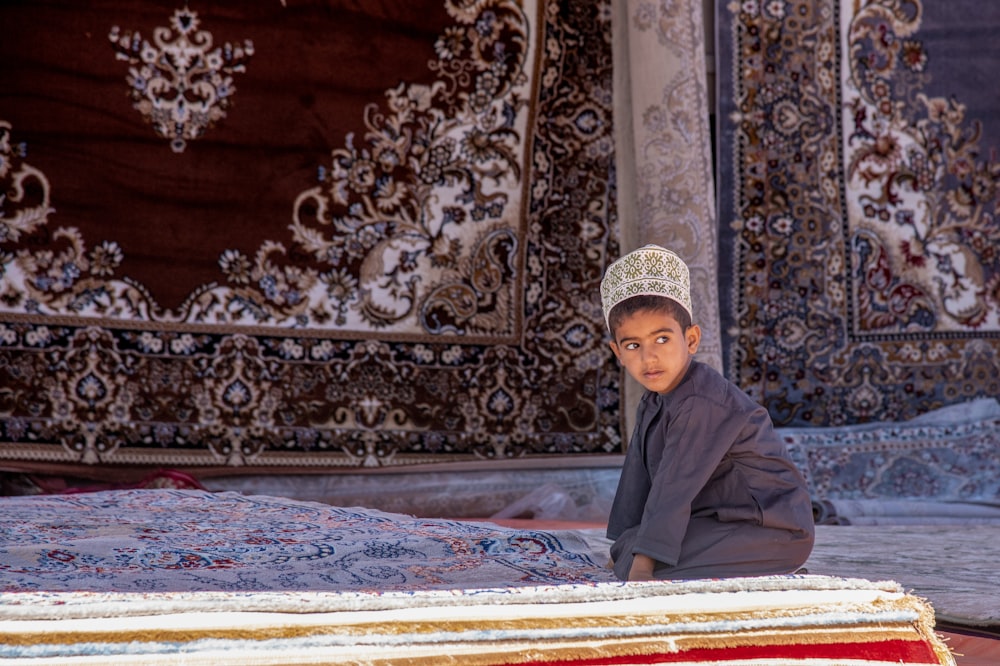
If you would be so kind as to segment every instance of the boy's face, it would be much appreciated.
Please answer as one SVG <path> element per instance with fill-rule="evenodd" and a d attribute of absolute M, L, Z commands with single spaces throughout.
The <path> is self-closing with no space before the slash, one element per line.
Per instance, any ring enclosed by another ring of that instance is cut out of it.
<path fill-rule="evenodd" d="M 623 319 L 615 332 L 615 340 L 610 343 L 611 348 L 620 362 L 632 377 L 648 390 L 659 393 L 669 392 L 678 385 L 686 372 L 692 356 L 698 349 L 701 335 L 700 328 L 694 324 L 684 332 L 674 316 L 659 311 L 641 310 Z"/>

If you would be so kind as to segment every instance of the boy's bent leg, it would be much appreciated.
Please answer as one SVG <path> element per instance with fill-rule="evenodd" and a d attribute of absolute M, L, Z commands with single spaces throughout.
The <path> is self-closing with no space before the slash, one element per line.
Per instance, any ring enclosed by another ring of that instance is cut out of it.
<path fill-rule="evenodd" d="M 659 579 L 679 579 L 754 576 L 792 573 L 804 564 L 813 549 L 813 536 L 809 534 L 797 535 L 786 530 L 763 527 L 749 523 L 723 523 L 709 517 L 692 518 L 683 542 L 679 561 L 676 566 L 659 565 L 653 574 Z"/>

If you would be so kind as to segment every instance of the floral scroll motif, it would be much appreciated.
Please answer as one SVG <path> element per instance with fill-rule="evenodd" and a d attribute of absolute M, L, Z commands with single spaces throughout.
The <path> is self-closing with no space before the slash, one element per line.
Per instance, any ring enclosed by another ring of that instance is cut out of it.
<path fill-rule="evenodd" d="M 253 258 L 232 250 L 223 254 L 219 263 L 236 291 L 225 314 L 280 319 L 294 318 L 299 326 L 315 321 L 336 328 L 408 331 L 429 334 L 513 336 L 517 279 L 522 249 L 518 246 L 529 108 L 529 49 L 534 44 L 527 17 L 516 2 L 445 3 L 454 23 L 436 41 L 437 60 L 429 64 L 438 77 L 431 85 L 403 84 L 386 92 L 386 105 L 369 104 L 365 111 L 365 136 L 347 136 L 347 146 L 333 151 L 331 164 L 320 169 L 320 185 L 302 192 L 294 208 L 291 243 L 312 257 L 314 266 L 289 266 L 285 258 L 289 250 L 281 243 L 266 243 Z"/>
<path fill-rule="evenodd" d="M 50 185 L 44 173 L 26 163 L 26 145 L 14 143 L 13 131 L 9 122 L 0 120 L 0 190 L 0 243 L 18 242 L 23 234 L 31 234 L 38 228 L 47 223 L 49 214 L 54 212 L 50 199 Z M 0 263 L 0 267 L 9 262 L 9 257 L 4 257 Z"/>
<path fill-rule="evenodd" d="M 29 313 L 37 311 L 40 303 L 58 304 L 70 312 L 76 310 L 82 302 L 107 302 L 108 292 L 102 282 L 121 261 L 122 255 L 117 243 L 106 241 L 88 251 L 79 230 L 74 227 L 59 227 L 51 231 L 51 243 L 45 251 L 33 253 L 23 241 L 48 224 L 50 215 L 56 212 L 51 203 L 51 186 L 45 174 L 26 161 L 27 146 L 14 142 L 14 130 L 8 122 L 0 120 L 0 244 L 0 256 L 0 297 L 5 305 L 19 307 Z"/>
<path fill-rule="evenodd" d="M 960 100 L 929 96 L 921 91 L 928 80 L 927 65 L 930 58 L 918 36 L 923 10 L 919 2 L 869 1 L 854 17 L 848 34 L 850 77 L 845 103 L 851 116 L 846 177 L 859 191 L 855 215 L 868 227 L 895 238 L 889 247 L 870 247 L 861 230 L 856 244 L 863 270 L 880 275 L 877 285 L 868 280 L 860 281 L 864 304 L 859 325 L 866 331 L 1000 329 L 1000 160 L 982 151 L 980 121 L 966 117 L 966 107 Z"/>

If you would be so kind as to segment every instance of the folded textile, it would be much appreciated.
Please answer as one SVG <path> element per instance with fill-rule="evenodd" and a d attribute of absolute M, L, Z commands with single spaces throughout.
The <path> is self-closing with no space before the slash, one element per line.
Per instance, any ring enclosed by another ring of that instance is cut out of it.
<path fill-rule="evenodd" d="M 994 399 L 982 399 L 939 409 L 908 421 L 870 423 L 850 426 L 813 428 L 779 428 L 792 458 L 805 475 L 812 497 L 817 500 L 873 499 L 894 501 L 904 498 L 924 501 L 963 502 L 991 502 L 1000 496 L 1000 402 Z"/>
<path fill-rule="evenodd" d="M 809 576 L 782 576 L 745 579 L 545 586 L 498 589 L 414 590 L 403 592 L 190 593 L 172 594 L 59 593 L 0 593 L 0 658 L 27 664 L 85 663 L 208 664 L 337 664 L 428 665 L 446 663 L 490 665 L 540 664 L 706 663 L 725 664 L 774 663 L 786 664 L 849 663 L 858 666 L 955 664 L 945 645 L 933 632 L 933 612 L 925 601 L 902 591 L 896 583 Z"/>
<path fill-rule="evenodd" d="M 920 499 L 855 499 L 828 498 L 813 501 L 814 520 L 818 524 L 838 525 L 909 524 L 1000 524 L 1000 503 L 926 500 Z"/>

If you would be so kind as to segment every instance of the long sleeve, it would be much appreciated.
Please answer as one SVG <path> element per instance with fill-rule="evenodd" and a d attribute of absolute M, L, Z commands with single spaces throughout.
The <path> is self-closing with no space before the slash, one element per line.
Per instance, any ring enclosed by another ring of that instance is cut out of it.
<path fill-rule="evenodd" d="M 650 492 L 652 480 L 646 465 L 646 435 L 652 424 L 659 415 L 660 407 L 660 396 L 647 392 L 642 397 L 638 405 L 636 423 L 624 461 L 608 522 L 607 537 L 613 540 L 618 539 L 625 530 L 636 527 L 641 520 L 647 498 Z"/>

